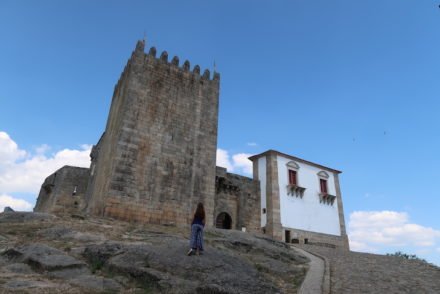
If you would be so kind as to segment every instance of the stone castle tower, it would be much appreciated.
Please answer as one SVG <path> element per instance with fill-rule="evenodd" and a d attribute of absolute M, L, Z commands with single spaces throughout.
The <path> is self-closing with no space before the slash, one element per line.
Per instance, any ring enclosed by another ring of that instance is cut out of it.
<path fill-rule="evenodd" d="M 145 41 L 139 41 L 115 88 L 105 131 L 98 143 L 92 150 L 90 176 L 86 195 L 87 211 L 92 214 L 152 223 L 187 223 L 198 202 L 205 203 L 208 226 L 213 224 L 216 165 L 216 153 L 220 75 L 214 71 L 212 79 L 208 70 L 201 74 L 198 64 L 190 72 L 190 63 L 186 60 L 181 67 L 177 56 L 169 62 L 166 50 L 156 59 L 156 49 L 152 47 L 148 54 L 144 53 Z"/>

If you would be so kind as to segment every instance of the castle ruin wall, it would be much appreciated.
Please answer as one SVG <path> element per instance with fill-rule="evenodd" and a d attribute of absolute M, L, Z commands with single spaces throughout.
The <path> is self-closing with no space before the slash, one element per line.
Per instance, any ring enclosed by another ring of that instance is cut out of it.
<path fill-rule="evenodd" d="M 85 203 L 85 195 L 87 188 L 89 177 L 89 169 L 85 168 L 69 166 L 64 166 L 46 178 L 41 187 L 40 191 L 34 211 L 36 212 L 57 213 L 77 213 L 83 210 Z"/>

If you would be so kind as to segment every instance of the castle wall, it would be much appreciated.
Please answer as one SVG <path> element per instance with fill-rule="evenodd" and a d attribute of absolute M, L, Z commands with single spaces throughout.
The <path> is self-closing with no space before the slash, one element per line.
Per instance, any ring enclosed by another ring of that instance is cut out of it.
<path fill-rule="evenodd" d="M 155 48 L 151 49 L 149 54 L 144 54 L 144 44 L 139 42 L 128 63 L 115 89 L 105 133 L 99 144 L 99 150 L 92 162 L 94 173 L 88 195 L 88 209 L 91 213 L 130 220 L 158 223 L 176 223 L 189 222 L 192 214 L 198 202 L 204 202 L 206 209 L 208 227 L 213 225 L 215 182 L 215 164 L 217 137 L 219 78 L 217 73 L 211 80 L 208 71 L 201 75 L 199 67 L 195 66 L 192 72 L 189 71 L 189 61 L 179 68 L 176 56 L 170 63 L 165 51 L 160 58 L 155 58 Z"/>
<path fill-rule="evenodd" d="M 90 169 L 70 166 L 64 166 L 46 178 L 41 188 L 34 211 L 36 212 L 59 213 L 76 213 L 82 211 L 85 204 L 85 193 L 87 188 L 89 177 L 89 170 Z"/>
<path fill-rule="evenodd" d="M 241 176 L 236 174 L 228 173 L 225 168 L 217 167 L 216 178 L 216 188 L 214 216 L 216 219 L 219 215 L 219 214 L 224 212 L 231 216 L 232 220 L 232 229 L 241 230 L 244 228 L 248 231 L 253 232 L 261 232 L 260 221 L 260 187 L 259 182 L 247 177 Z"/>

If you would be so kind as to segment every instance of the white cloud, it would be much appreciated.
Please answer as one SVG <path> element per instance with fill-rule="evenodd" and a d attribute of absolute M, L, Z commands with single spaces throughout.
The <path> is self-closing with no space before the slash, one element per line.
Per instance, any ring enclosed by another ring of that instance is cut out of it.
<path fill-rule="evenodd" d="M 252 175 L 252 162 L 248 158 L 253 154 L 242 153 L 234 154 L 231 159 L 228 151 L 221 149 L 217 149 L 217 153 L 216 162 L 217 166 L 225 167 L 229 172 L 242 173 L 240 174 Z"/>
<path fill-rule="evenodd" d="M 425 227 L 417 224 L 410 223 L 408 214 L 404 212 L 386 211 L 357 211 L 350 214 L 348 230 L 351 249 L 357 251 L 364 251 L 371 252 L 377 250 L 382 246 L 389 246 L 404 247 L 408 246 L 419 247 L 430 247 L 436 245 L 440 239 L 440 231 L 429 227 Z"/>
<path fill-rule="evenodd" d="M 58 169 L 65 165 L 71 165 L 83 167 L 89 167 L 90 163 L 90 157 L 89 157 L 91 145 L 82 145 L 80 150 L 69 149 L 65 149 L 49 155 L 44 154 L 51 148 L 45 144 L 35 149 L 37 154 L 33 154 L 24 150 L 20 150 L 15 142 L 10 138 L 8 134 L 4 132 L 0 132 L 0 193 L 33 193 L 37 195 L 41 185 L 46 177 Z"/>
<path fill-rule="evenodd" d="M 36 153 L 40 155 L 43 155 L 51 149 L 49 145 L 45 144 L 42 145 L 37 147 L 36 149 Z"/>
<path fill-rule="evenodd" d="M 374 248 L 363 242 L 361 242 L 353 240 L 352 241 L 350 237 L 349 244 L 350 242 L 350 249 L 354 251 L 363 252 L 375 252 L 378 250 Z"/>
<path fill-rule="evenodd" d="M 254 142 L 248 142 L 247 145 L 253 147 L 259 146 L 258 145 L 258 144 Z"/>
<path fill-rule="evenodd" d="M 233 169 L 232 164 L 229 158 L 229 155 L 227 151 L 222 149 L 217 149 L 216 160 L 216 165 L 222 167 L 226 168 L 229 172 L 230 171 Z"/>
<path fill-rule="evenodd" d="M 24 150 L 20 150 L 18 149 L 18 145 L 12 140 L 8 134 L 4 132 L 0 132 L 0 169 L 6 165 L 9 164 L 13 163 L 18 160 L 23 158 L 26 156 L 26 152 Z"/>
<path fill-rule="evenodd" d="M 32 204 L 24 200 L 15 198 L 11 196 L 5 194 L 1 194 L 0 197 L 0 212 L 3 212 L 4 208 L 8 206 L 12 208 L 13 210 L 18 211 L 27 211 L 32 210 L 33 206 Z"/>
<path fill-rule="evenodd" d="M 252 155 L 250 154 L 244 153 L 240 153 L 232 156 L 234 169 L 239 170 L 246 174 L 252 174 L 252 168 L 253 170 L 252 163 L 248 158 Z"/>

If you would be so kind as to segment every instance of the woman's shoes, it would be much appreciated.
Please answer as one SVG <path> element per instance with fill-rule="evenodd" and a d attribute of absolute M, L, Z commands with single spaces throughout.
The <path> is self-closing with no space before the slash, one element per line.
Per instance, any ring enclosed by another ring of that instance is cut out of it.
<path fill-rule="evenodd" d="M 203 251 L 202 250 L 194 249 L 193 250 L 192 248 L 188 251 L 187 256 L 195 255 L 194 254 L 198 256 L 201 255 L 203 255 Z"/>

